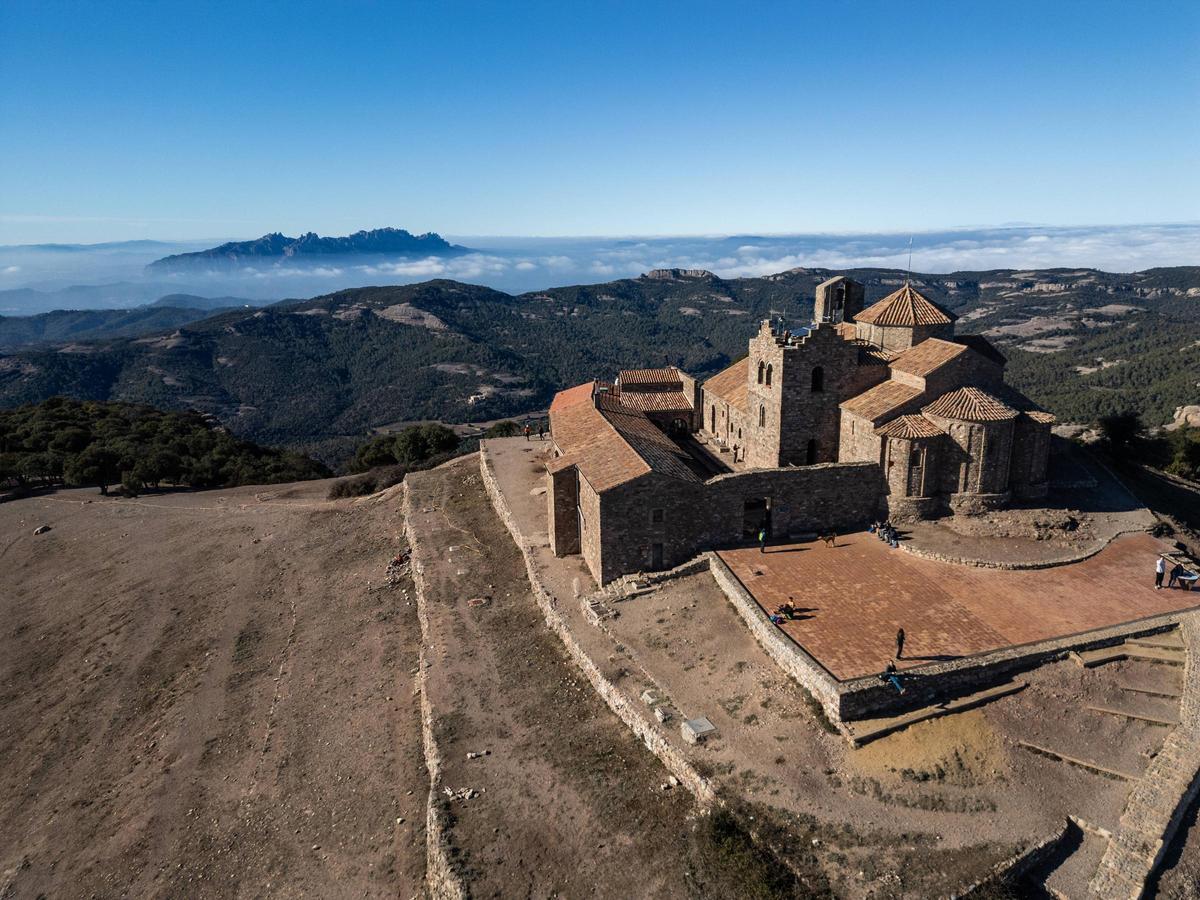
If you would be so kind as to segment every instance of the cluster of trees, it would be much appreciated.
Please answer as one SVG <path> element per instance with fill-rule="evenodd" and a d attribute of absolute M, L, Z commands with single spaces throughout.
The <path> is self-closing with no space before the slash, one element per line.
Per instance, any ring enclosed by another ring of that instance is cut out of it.
<path fill-rule="evenodd" d="M 408 472 L 431 468 L 456 456 L 474 451 L 479 447 L 477 438 L 462 439 L 452 430 L 436 422 L 407 427 L 398 432 L 376 436 L 359 446 L 350 467 L 355 474 L 332 485 L 329 492 L 330 499 L 371 494 L 400 483 Z M 486 438 L 517 436 L 523 432 L 522 426 L 512 421 L 501 421 L 489 427 L 482 435 Z"/>
<path fill-rule="evenodd" d="M 1116 458 L 1144 463 L 1164 470 L 1171 474 L 1194 480 L 1200 479 L 1200 428 L 1182 427 L 1172 431 L 1163 431 L 1149 436 L 1140 417 L 1136 413 L 1125 412 L 1100 418 L 1099 423 L 1100 435 L 1110 453 Z"/>
<path fill-rule="evenodd" d="M 331 473 L 323 464 L 297 453 L 269 448 L 233 437 L 195 412 L 167 412 L 146 406 L 113 402 L 79 401 L 55 397 L 38 404 L 0 411 L 0 484 L 20 488 L 42 485 L 98 486 L 103 494 L 111 486 L 119 483 L 128 494 L 164 484 L 204 488 L 284 482 L 324 477 Z"/>

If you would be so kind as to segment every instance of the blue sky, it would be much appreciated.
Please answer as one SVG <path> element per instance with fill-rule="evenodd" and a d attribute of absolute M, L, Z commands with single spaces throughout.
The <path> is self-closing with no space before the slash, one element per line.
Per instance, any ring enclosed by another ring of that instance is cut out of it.
<path fill-rule="evenodd" d="M 273 230 L 336 233 L 387 224 L 454 235 L 623 235 L 923 230 L 1020 222 L 1076 224 L 1197 221 L 1200 212 L 1200 3 L 894 2 L 750 4 L 400 3 L 63 3 L 8 0 L 0 5 L 0 243 L 247 237 Z"/>

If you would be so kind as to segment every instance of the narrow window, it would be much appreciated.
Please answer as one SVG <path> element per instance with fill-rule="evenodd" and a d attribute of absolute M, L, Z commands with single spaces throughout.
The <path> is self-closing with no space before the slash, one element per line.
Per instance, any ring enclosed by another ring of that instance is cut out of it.
<path fill-rule="evenodd" d="M 765 367 L 764 363 L 760 361 L 758 365 L 757 379 L 759 384 L 764 384 L 764 379 Z"/>
<path fill-rule="evenodd" d="M 761 428 L 765 427 L 765 406 L 760 404 L 759 417 L 759 427 Z"/>
<path fill-rule="evenodd" d="M 812 370 L 811 379 L 811 392 L 823 392 L 824 388 L 824 376 L 823 367 L 817 366 Z"/>
<path fill-rule="evenodd" d="M 742 437 L 742 429 L 739 427 L 737 431 L 737 435 L 739 439 L 739 441 Z"/>
<path fill-rule="evenodd" d="M 806 453 L 806 464 L 811 465 L 815 464 L 817 460 L 817 452 L 818 448 L 816 439 L 810 439 L 807 444 Z"/>
<path fill-rule="evenodd" d="M 766 386 L 771 387 L 772 381 L 773 365 L 767 365 L 766 372 L 766 377 L 765 382 Z"/>
<path fill-rule="evenodd" d="M 711 427 L 710 429 L 715 436 L 716 432 L 716 409 L 714 404 L 711 408 Z"/>
<path fill-rule="evenodd" d="M 664 510 L 661 508 L 652 509 L 651 516 L 651 521 L 655 524 L 660 524 L 664 522 Z"/>

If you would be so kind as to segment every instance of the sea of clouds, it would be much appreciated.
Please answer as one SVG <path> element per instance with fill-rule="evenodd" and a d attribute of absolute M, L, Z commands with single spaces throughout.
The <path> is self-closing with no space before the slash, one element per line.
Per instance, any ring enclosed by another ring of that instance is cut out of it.
<path fill-rule="evenodd" d="M 323 258 L 311 264 L 289 262 L 161 276 L 147 276 L 145 264 L 168 254 L 200 249 L 196 243 L 146 242 L 72 247 L 0 246 L 0 315 L 49 309 L 139 305 L 169 293 L 243 297 L 257 302 L 312 296 L 345 288 L 448 278 L 515 292 L 633 277 L 655 268 L 702 268 L 726 278 L 766 275 L 797 267 L 840 269 L 862 267 L 908 268 L 910 237 L 912 271 L 937 273 L 994 269 L 1089 268 L 1125 272 L 1160 266 L 1200 264 L 1200 223 L 1123 226 L 1052 227 L 1027 225 L 917 233 L 748 235 L 606 238 L 533 238 L 454 236 L 451 240 L 472 250 L 460 256 L 397 259 Z"/>

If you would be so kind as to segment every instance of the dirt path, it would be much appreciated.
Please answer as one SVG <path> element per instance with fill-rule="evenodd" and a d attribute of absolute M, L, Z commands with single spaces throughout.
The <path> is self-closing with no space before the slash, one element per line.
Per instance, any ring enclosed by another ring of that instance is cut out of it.
<path fill-rule="evenodd" d="M 419 634 L 411 585 L 384 586 L 383 568 L 398 548 L 399 501 L 324 502 L 327 482 L 118 501 L 79 491 L 0 505 L 0 530 L 7 546 L 0 572 L 0 875 L 0 896 L 413 896 L 420 892 L 424 874 L 424 769 L 413 675 Z M 31 531 L 44 522 L 53 530 L 35 537 Z"/>
<path fill-rule="evenodd" d="M 680 787 L 663 790 L 667 773 L 596 697 L 547 630 L 531 595 L 520 555 L 491 507 L 480 482 L 475 456 L 410 478 L 416 530 L 423 540 L 417 550 L 426 570 L 431 646 L 428 688 L 448 788 L 478 792 L 468 799 L 446 799 L 451 820 L 450 839 L 459 870 L 473 896 L 570 896 L 631 897 L 720 895 L 729 891 L 698 876 L 691 797 Z"/>

